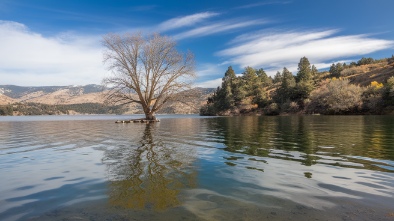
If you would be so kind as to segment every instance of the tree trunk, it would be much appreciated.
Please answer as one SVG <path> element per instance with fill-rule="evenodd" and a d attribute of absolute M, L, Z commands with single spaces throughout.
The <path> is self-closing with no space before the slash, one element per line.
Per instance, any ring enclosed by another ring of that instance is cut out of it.
<path fill-rule="evenodd" d="M 150 120 L 155 121 L 156 120 L 156 116 L 155 118 L 154 113 L 150 112 L 149 113 L 145 113 L 146 119 L 146 120 Z"/>

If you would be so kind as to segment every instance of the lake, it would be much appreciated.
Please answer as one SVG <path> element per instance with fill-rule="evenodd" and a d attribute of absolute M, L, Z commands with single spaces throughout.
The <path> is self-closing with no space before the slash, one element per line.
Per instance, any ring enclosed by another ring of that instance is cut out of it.
<path fill-rule="evenodd" d="M 114 120 L 136 118 L 141 116 L 64 116 L 0 117 L 0 220 L 204 220 L 394 220 L 394 116 L 279 116 L 211 117 L 158 115 L 162 122 L 151 124 L 132 123 L 128 124 L 115 124 Z"/>

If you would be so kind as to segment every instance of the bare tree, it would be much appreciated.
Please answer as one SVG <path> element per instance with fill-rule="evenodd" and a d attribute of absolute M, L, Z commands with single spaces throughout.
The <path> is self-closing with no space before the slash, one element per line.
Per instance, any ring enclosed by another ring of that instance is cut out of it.
<path fill-rule="evenodd" d="M 189 52 L 185 54 L 178 52 L 176 48 L 176 42 L 168 37 L 154 34 L 145 38 L 141 33 L 135 34 L 128 33 L 123 35 L 111 34 L 104 36 L 103 43 L 106 49 L 104 52 L 104 61 L 112 72 L 111 76 L 103 79 L 103 84 L 111 89 L 105 95 L 106 101 L 110 103 L 122 104 L 137 103 L 141 105 L 147 120 L 155 120 L 155 114 L 165 103 L 179 99 L 179 93 L 191 88 L 191 84 L 195 78 L 194 65 L 194 56 Z"/>

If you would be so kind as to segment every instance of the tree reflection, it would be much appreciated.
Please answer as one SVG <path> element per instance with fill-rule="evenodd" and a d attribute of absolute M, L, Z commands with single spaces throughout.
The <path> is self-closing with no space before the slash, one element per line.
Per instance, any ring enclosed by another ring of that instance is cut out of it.
<path fill-rule="evenodd" d="M 124 208 L 145 209 L 162 210 L 176 206 L 180 204 L 179 194 L 182 189 L 196 186 L 196 173 L 190 165 L 193 160 L 189 151 L 166 144 L 159 139 L 155 139 L 155 125 L 147 124 L 143 131 L 143 135 L 137 146 L 125 147 L 121 145 L 117 148 L 107 150 L 105 154 L 108 162 L 107 168 L 110 181 L 109 188 L 109 201 L 110 205 Z"/>
<path fill-rule="evenodd" d="M 267 157 L 300 162 L 302 164 L 306 166 L 312 166 L 318 163 L 344 167 L 365 168 L 384 171 L 389 167 L 378 167 L 377 164 L 382 164 L 382 166 L 392 166 L 373 160 L 369 162 L 364 157 L 375 159 L 385 159 L 392 160 L 394 151 L 392 151 L 394 128 L 389 122 L 393 122 L 393 118 L 387 117 L 381 117 L 345 116 L 292 116 L 270 117 L 252 117 L 242 117 L 222 118 L 212 119 L 208 125 L 210 130 L 216 132 L 217 136 L 223 138 L 223 143 L 226 151 L 237 153 L 242 153 L 254 156 Z"/>

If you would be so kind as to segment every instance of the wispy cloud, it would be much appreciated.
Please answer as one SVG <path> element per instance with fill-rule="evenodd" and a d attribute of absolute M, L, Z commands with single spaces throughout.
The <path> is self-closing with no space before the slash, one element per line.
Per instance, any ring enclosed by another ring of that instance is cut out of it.
<path fill-rule="evenodd" d="M 360 35 L 334 36 L 340 31 L 336 30 L 326 30 L 324 31 L 289 31 L 285 32 L 279 31 L 272 31 L 264 34 L 258 33 L 254 33 L 240 36 L 233 40 L 232 44 L 236 45 L 224 50 L 218 52 L 217 55 L 228 59 L 229 63 L 238 65 L 242 67 L 248 66 L 257 67 L 262 67 L 268 70 L 276 71 L 281 69 L 285 66 L 295 69 L 300 58 L 304 56 L 308 57 L 312 63 L 317 64 L 317 68 L 324 68 L 318 64 L 325 64 L 353 56 L 357 56 L 364 55 L 381 50 L 390 48 L 394 46 L 394 41 L 373 38 L 366 35 Z"/>
<path fill-rule="evenodd" d="M 237 7 L 236 9 L 245 9 L 254 7 L 258 7 L 268 5 L 272 5 L 277 4 L 281 5 L 288 4 L 292 3 L 292 1 L 272 1 L 270 2 L 265 2 L 250 4 Z"/>
<path fill-rule="evenodd" d="M 174 38 L 179 40 L 181 39 L 194 37 L 198 37 L 210 35 L 218 33 L 232 30 L 246 27 L 251 26 L 259 25 L 267 23 L 267 21 L 266 20 L 258 19 L 259 20 L 239 21 L 237 22 L 233 21 L 229 21 L 219 22 L 204 26 L 200 27 L 174 35 Z"/>
<path fill-rule="evenodd" d="M 216 87 L 221 86 L 222 80 L 222 78 L 216 78 L 218 79 L 209 80 L 198 83 L 195 85 L 196 87 L 209 88 L 218 88 Z"/>
<path fill-rule="evenodd" d="M 219 13 L 213 12 L 201 12 L 203 13 L 198 13 L 181 17 L 170 19 L 162 23 L 158 26 L 158 30 L 162 31 L 166 31 L 183 27 L 187 27 L 192 26 L 209 18 L 219 15 Z"/>
<path fill-rule="evenodd" d="M 225 70 L 223 70 L 223 66 L 221 65 L 209 63 L 198 64 L 197 75 L 199 79 L 202 79 L 208 77 L 216 76 L 220 77 L 224 74 Z"/>
<path fill-rule="evenodd" d="M 0 74 L 2 77 L 2 83 L 6 84 L 18 82 L 19 85 L 64 85 L 77 84 L 100 83 L 106 72 L 102 62 L 102 50 L 99 36 L 78 36 L 71 33 L 63 33 L 54 37 L 46 37 L 31 31 L 24 25 L 19 23 L 7 21 L 0 21 Z"/>

